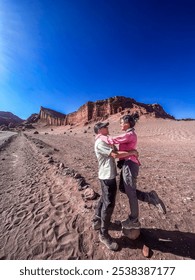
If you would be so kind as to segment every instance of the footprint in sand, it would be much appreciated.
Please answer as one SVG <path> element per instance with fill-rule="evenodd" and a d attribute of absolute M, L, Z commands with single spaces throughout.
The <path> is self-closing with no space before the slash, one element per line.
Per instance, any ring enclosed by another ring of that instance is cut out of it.
<path fill-rule="evenodd" d="M 28 211 L 26 210 L 22 210 L 24 211 L 21 211 L 16 214 L 17 216 L 17 217 L 21 218 L 27 215 L 28 213 Z"/>
<path fill-rule="evenodd" d="M 44 252 L 44 248 L 43 243 L 41 243 L 37 245 L 32 249 L 32 255 L 35 256 L 42 254 Z"/>
<path fill-rule="evenodd" d="M 53 239 L 55 235 L 54 229 L 55 228 L 51 227 L 49 228 L 44 231 L 43 232 L 43 236 L 44 236 L 46 241 L 51 242 Z"/>

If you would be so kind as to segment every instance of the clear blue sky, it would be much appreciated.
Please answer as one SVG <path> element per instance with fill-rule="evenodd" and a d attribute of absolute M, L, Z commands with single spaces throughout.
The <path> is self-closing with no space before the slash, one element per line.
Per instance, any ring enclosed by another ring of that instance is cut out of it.
<path fill-rule="evenodd" d="M 65 113 L 71 113 L 88 101 L 95 101 L 118 95 L 126 96 L 147 104 L 160 103 L 166 111 L 177 118 L 195 118 L 195 0 L 54 0 L 0 0 L 0 111 L 9 111 L 24 119 L 28 118 L 33 113 L 38 113 L 41 105 Z"/>

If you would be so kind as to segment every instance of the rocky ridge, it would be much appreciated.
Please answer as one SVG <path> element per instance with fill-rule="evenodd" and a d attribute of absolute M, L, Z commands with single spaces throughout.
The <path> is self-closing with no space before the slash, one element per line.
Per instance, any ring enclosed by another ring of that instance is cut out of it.
<path fill-rule="evenodd" d="M 85 104 L 81 106 L 78 110 L 72 113 L 66 115 L 62 114 L 50 109 L 41 107 L 39 115 L 40 119 L 50 125 L 68 125 L 83 124 L 87 124 L 91 122 L 103 120 L 107 119 L 108 117 L 117 113 L 122 113 L 120 114 L 138 112 L 140 116 L 144 116 L 157 118 L 170 119 L 174 119 L 174 117 L 165 112 L 161 105 L 157 104 L 146 104 L 135 101 L 134 99 L 121 96 L 116 96 L 107 99 L 101 100 L 94 102 L 89 101 Z"/>
<path fill-rule="evenodd" d="M 7 130 L 11 129 L 18 130 L 23 130 L 27 129 L 34 128 L 32 124 L 39 121 L 44 123 L 44 122 L 48 125 L 60 126 L 73 125 L 86 125 L 90 123 L 105 120 L 112 115 L 119 113 L 122 115 L 124 114 L 137 112 L 142 117 L 169 119 L 174 119 L 174 117 L 167 113 L 165 111 L 161 105 L 157 104 L 146 104 L 138 102 L 134 99 L 122 96 L 117 96 L 102 100 L 100 100 L 95 102 L 89 101 L 83 105 L 76 111 L 68 114 L 64 114 L 48 108 L 41 106 L 39 114 L 33 114 L 25 121 L 16 116 L 9 112 L 0 112 L 0 130 Z"/>
<path fill-rule="evenodd" d="M 17 125 L 21 124 L 24 120 L 23 120 L 17 116 L 13 114 L 10 112 L 8 112 L 0 111 L 0 127 L 2 127 L 2 129 L 0 129 L 1 130 L 3 130 L 3 127 L 9 128 L 13 128 Z"/>

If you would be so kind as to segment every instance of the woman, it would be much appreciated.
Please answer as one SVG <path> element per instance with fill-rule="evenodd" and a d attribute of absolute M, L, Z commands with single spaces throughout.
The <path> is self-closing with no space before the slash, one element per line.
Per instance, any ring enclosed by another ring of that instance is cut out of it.
<path fill-rule="evenodd" d="M 136 156 L 132 155 L 122 158 L 122 165 L 121 178 L 124 186 L 125 192 L 129 200 L 130 212 L 129 216 L 126 220 L 122 221 L 122 225 L 124 228 L 131 229 L 131 228 L 138 229 L 140 228 L 138 200 L 140 200 L 156 206 L 161 212 L 166 213 L 166 209 L 164 204 L 155 191 L 147 192 L 143 192 L 135 188 L 137 188 L 136 184 L 139 171 L 140 162 Z M 133 115 L 126 115 L 122 117 L 120 122 L 121 130 L 126 132 L 122 135 L 117 136 L 112 138 L 112 144 L 119 144 L 119 151 L 135 150 L 137 145 L 137 136 L 135 132 L 134 125 L 135 127 L 136 122 L 139 118 L 139 116 L 137 113 Z"/>

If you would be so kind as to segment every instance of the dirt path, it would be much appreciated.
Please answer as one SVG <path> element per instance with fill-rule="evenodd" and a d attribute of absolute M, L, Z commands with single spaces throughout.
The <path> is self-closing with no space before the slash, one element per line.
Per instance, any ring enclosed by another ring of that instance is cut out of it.
<path fill-rule="evenodd" d="M 86 229 L 82 215 L 83 211 L 83 202 L 81 197 L 73 198 L 71 191 L 78 189 L 75 181 L 70 177 L 58 175 L 58 169 L 54 166 L 48 163 L 48 158 L 39 153 L 36 146 L 23 135 L 15 138 L 0 154 L 0 176 L 1 180 L 0 189 L 0 255 L 1 259 L 78 259 L 80 258 L 85 259 L 90 249 L 82 244 Z M 72 187 L 67 190 L 66 185 Z"/>

